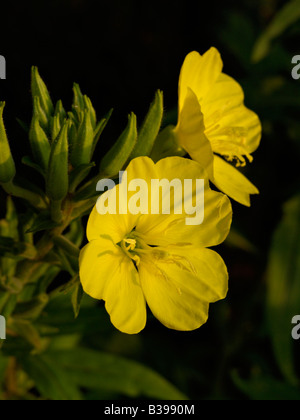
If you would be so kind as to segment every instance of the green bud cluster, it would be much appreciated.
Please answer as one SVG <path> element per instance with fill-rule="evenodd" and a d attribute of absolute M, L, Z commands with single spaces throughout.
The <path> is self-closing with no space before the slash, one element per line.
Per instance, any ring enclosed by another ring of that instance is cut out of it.
<path fill-rule="evenodd" d="M 34 323 L 40 317 L 52 298 L 62 292 L 72 291 L 71 303 L 76 318 L 79 314 L 80 305 L 83 293 L 78 276 L 79 249 L 84 238 L 82 223 L 82 217 L 90 212 L 96 202 L 98 193 L 95 186 L 103 178 L 114 178 L 133 159 L 140 156 L 149 156 L 158 137 L 163 117 L 163 95 L 161 91 L 156 92 L 155 97 L 143 122 L 139 128 L 136 115 L 132 112 L 128 117 L 128 123 L 108 152 L 101 154 L 100 140 L 103 132 L 112 115 L 112 110 L 98 120 L 96 112 L 90 99 L 83 94 L 78 84 L 73 85 L 73 102 L 70 111 L 66 111 L 61 100 L 54 102 L 37 68 L 33 67 L 31 72 L 32 118 L 28 130 L 26 124 L 22 123 L 28 134 L 28 153 L 22 159 L 22 164 L 28 166 L 37 179 L 36 184 L 26 180 L 22 173 L 22 168 L 15 164 L 12 150 L 17 148 L 19 144 L 12 144 L 15 139 L 9 139 L 4 124 L 3 114 L 5 103 L 0 101 L 0 185 L 8 195 L 6 219 L 0 220 L 0 313 L 7 318 L 7 325 L 11 334 L 23 339 L 37 351 L 41 351 L 43 345 L 39 330 Z M 54 283 L 61 271 L 67 272 L 72 279 L 58 288 Z M 26 214 L 18 214 L 17 200 L 26 210 Z M 96 148 L 100 155 L 99 161 L 95 160 Z"/>

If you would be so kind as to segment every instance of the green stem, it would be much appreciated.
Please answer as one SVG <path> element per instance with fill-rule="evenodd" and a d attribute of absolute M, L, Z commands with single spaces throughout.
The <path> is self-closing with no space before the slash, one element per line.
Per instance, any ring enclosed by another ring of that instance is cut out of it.
<path fill-rule="evenodd" d="M 11 182 L 1 184 L 2 188 L 4 189 L 7 194 L 20 198 L 22 198 L 29 202 L 32 206 L 41 210 L 46 210 L 47 206 L 45 202 L 40 195 L 28 190 L 18 186 L 13 183 L 13 181 L 9 181 Z"/>
<path fill-rule="evenodd" d="M 58 223 L 62 223 L 63 219 L 62 205 L 62 201 L 60 200 L 57 201 L 53 200 L 51 202 L 51 217 L 53 221 Z"/>
<path fill-rule="evenodd" d="M 70 241 L 65 237 L 61 235 L 53 238 L 53 242 L 58 246 L 68 253 L 69 255 L 74 257 L 79 258 L 79 254 L 80 252 L 79 248 Z"/>
<path fill-rule="evenodd" d="M 23 261 L 18 265 L 17 270 L 16 277 L 22 281 L 23 286 L 30 282 L 34 274 L 40 267 L 44 263 L 44 259 L 47 255 L 53 248 L 54 244 L 53 238 L 61 235 L 69 225 L 71 221 L 72 215 L 73 207 L 72 203 L 68 201 L 64 204 L 62 224 L 58 227 L 48 232 L 41 238 L 36 247 L 37 253 L 37 257 L 33 260 L 27 260 Z"/>

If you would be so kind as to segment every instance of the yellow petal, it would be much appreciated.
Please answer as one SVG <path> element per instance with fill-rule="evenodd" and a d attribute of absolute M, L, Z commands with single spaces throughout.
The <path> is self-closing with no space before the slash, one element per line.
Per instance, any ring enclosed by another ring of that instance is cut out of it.
<path fill-rule="evenodd" d="M 191 248 L 187 252 L 174 249 L 170 251 L 170 256 L 162 259 L 152 260 L 142 260 L 139 268 L 141 284 L 148 304 L 154 316 L 164 325 L 169 328 L 181 331 L 191 331 L 197 329 L 207 321 L 208 317 L 209 304 L 226 296 L 228 284 L 228 276 L 226 268 L 220 257 L 214 251 Z M 191 255 L 190 262 L 188 253 Z"/>
<path fill-rule="evenodd" d="M 211 124 L 210 118 L 214 116 L 220 116 L 224 113 L 229 113 L 239 107 L 244 103 L 244 93 L 242 88 L 239 83 L 229 76 L 223 73 L 218 77 L 218 78 L 205 97 L 201 101 L 201 106 L 205 115 L 205 121 L 207 130 Z"/>
<path fill-rule="evenodd" d="M 200 101 L 208 92 L 222 72 L 223 64 L 220 54 L 215 48 L 212 48 L 202 56 L 195 51 L 190 53 L 186 58 L 182 67 L 179 82 L 179 112 L 183 108 L 185 99 L 189 88 L 193 90 Z"/>
<path fill-rule="evenodd" d="M 178 263 L 182 263 L 186 269 L 191 270 L 196 276 L 200 280 L 201 296 L 205 298 L 208 302 L 213 303 L 223 299 L 227 296 L 228 290 L 228 273 L 227 268 L 223 260 L 219 254 L 212 250 L 192 247 L 171 247 L 167 250 L 174 255 L 181 256 L 184 260 L 178 260 Z"/>
<path fill-rule="evenodd" d="M 205 134 L 212 143 L 213 151 L 220 154 L 245 155 L 253 153 L 258 148 L 261 138 L 262 127 L 258 116 L 244 105 L 244 93 L 242 87 L 234 79 L 227 75 L 221 73 L 221 75 L 210 91 L 208 95 L 201 101 L 201 105 L 206 129 Z"/>
<path fill-rule="evenodd" d="M 230 197 L 236 201 L 246 206 L 250 206 L 250 194 L 259 194 L 258 190 L 244 175 L 231 165 L 219 157 L 215 155 L 214 164 L 214 184 L 222 191 Z"/>
<path fill-rule="evenodd" d="M 146 326 L 146 305 L 144 296 L 140 286 L 138 274 L 132 261 L 124 254 L 120 248 L 116 247 L 109 241 L 103 240 L 90 242 L 82 251 L 80 258 L 80 278 L 85 292 L 96 299 L 103 300 L 106 302 L 106 309 L 110 316 L 112 324 L 121 331 L 128 334 L 137 334 Z"/>
<path fill-rule="evenodd" d="M 207 172 L 209 177 L 211 178 L 213 173 L 213 153 L 211 145 L 205 134 L 205 128 L 203 116 L 197 97 L 193 91 L 188 87 L 184 103 L 180 112 L 179 117 L 178 124 L 174 131 L 175 134 L 178 140 L 179 145 L 190 155 L 192 159 L 200 163 Z"/>
<path fill-rule="evenodd" d="M 156 178 L 155 165 L 153 161 L 147 157 L 140 157 L 131 161 L 130 163 L 124 172 L 121 183 L 105 194 L 107 201 L 111 198 L 115 196 L 115 214 L 108 213 L 103 215 L 99 213 L 98 205 L 94 207 L 89 219 L 87 229 L 87 236 L 89 241 L 95 240 L 105 237 L 110 237 L 116 245 L 128 234 L 133 230 L 136 225 L 139 215 L 132 214 L 129 210 L 128 203 L 130 199 L 135 193 L 128 191 L 131 181 L 138 179 L 142 179 L 146 181 L 148 185 L 151 185 L 151 178 Z M 105 206 L 107 206 L 107 202 L 105 202 Z"/>
<path fill-rule="evenodd" d="M 119 264 L 117 261 L 121 261 L 123 259 L 124 255 L 120 248 L 114 245 L 111 241 L 102 239 L 104 240 L 96 240 L 91 242 L 81 250 L 79 262 L 80 268 L 80 279 L 85 292 L 92 297 L 99 300 L 103 299 L 105 286 L 108 279 L 114 276 Z"/>
<path fill-rule="evenodd" d="M 87 228 L 87 237 L 89 241 L 97 240 L 103 238 L 110 238 L 116 244 L 122 241 L 126 235 L 130 233 L 136 224 L 137 216 L 131 215 L 127 215 L 113 214 L 108 214 L 102 215 L 98 213 L 97 206 L 95 206 L 89 218 Z M 119 192 L 119 185 L 115 187 L 114 192 L 118 198 Z M 117 199 L 117 203 L 119 202 Z"/>
<path fill-rule="evenodd" d="M 127 174 L 128 178 L 128 183 L 133 180 L 138 178 L 146 180 L 149 185 L 151 183 L 151 179 L 155 179 L 157 175 L 155 163 L 154 164 L 153 160 L 148 157 L 139 157 L 132 160 L 126 169 Z"/>
<path fill-rule="evenodd" d="M 187 219 L 194 217 L 193 215 L 188 215 L 185 211 L 185 207 L 183 202 L 181 215 L 172 213 L 168 215 L 161 214 L 157 215 L 145 215 L 140 217 L 137 223 L 136 228 L 137 232 L 143 234 L 145 241 L 150 245 L 163 246 L 180 243 L 187 243 L 202 247 L 208 247 L 217 245 L 225 240 L 229 232 L 232 219 L 232 210 L 230 200 L 224 195 L 211 190 L 206 172 L 197 162 L 191 160 L 178 157 L 173 157 L 161 160 L 156 165 L 157 176 L 161 179 L 173 180 L 175 178 L 181 181 L 182 187 L 182 197 L 185 198 L 184 185 L 184 181 L 188 179 L 193 180 L 193 197 L 189 197 L 187 201 L 192 200 L 195 207 L 196 208 L 196 193 L 196 179 L 200 180 L 204 180 L 204 219 L 202 224 L 193 226 L 187 225 Z M 201 200 L 197 204 L 197 211 L 201 211 Z M 200 188 L 197 192 L 200 193 Z"/>
<path fill-rule="evenodd" d="M 262 133 L 262 128 L 261 123 L 258 117 L 255 113 L 244 106 L 240 106 L 239 108 L 227 115 L 223 115 L 218 122 L 218 125 L 205 134 L 207 135 L 212 144 L 213 152 L 229 156 L 249 155 L 256 151 L 260 144 Z"/>

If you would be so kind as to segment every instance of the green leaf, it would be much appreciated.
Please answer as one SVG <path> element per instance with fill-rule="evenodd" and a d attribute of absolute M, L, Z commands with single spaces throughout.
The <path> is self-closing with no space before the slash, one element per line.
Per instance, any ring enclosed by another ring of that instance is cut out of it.
<path fill-rule="evenodd" d="M 265 58 L 268 54 L 270 50 L 273 39 L 274 40 L 282 34 L 283 32 L 300 19 L 300 0 L 292 0 L 281 9 L 270 24 L 265 31 L 260 37 L 256 43 L 252 54 L 252 58 L 253 62 L 258 62 Z"/>
<path fill-rule="evenodd" d="M 6 370 L 9 364 L 9 358 L 2 355 L 1 354 L 0 361 L 0 389 L 2 389 L 2 385 L 5 379 L 5 376 Z M 0 401 L 1 399 L 1 390 L 0 392 Z"/>
<path fill-rule="evenodd" d="M 237 230 L 236 228 L 232 227 L 230 232 L 225 242 L 227 246 L 239 249 L 251 254 L 258 254 L 258 249 L 250 242 L 248 238 L 246 238 L 244 234 Z"/>
<path fill-rule="evenodd" d="M 137 142 L 132 154 L 131 159 L 142 156 L 149 156 L 153 148 L 156 139 L 159 133 L 160 128 L 162 123 L 163 113 L 163 93 L 159 89 L 156 93 L 154 101 L 151 105 L 148 113 L 138 134 Z"/>
<path fill-rule="evenodd" d="M 113 112 L 113 109 L 111 109 L 108 113 L 96 126 L 94 134 L 94 139 L 92 151 L 92 157 L 93 155 L 95 150 L 101 135 L 105 128 Z"/>
<path fill-rule="evenodd" d="M 40 393 L 42 397 L 53 400 L 81 400 L 82 398 L 81 394 L 78 388 L 71 378 L 69 378 L 65 371 L 58 366 L 58 361 L 44 355 L 42 356 L 34 356 L 22 357 L 19 361 L 25 371 L 34 382 L 36 387 Z"/>
<path fill-rule="evenodd" d="M 18 118 L 16 118 L 16 120 L 21 128 L 22 128 L 25 133 L 28 134 L 30 128 L 28 124 L 22 120 Z"/>
<path fill-rule="evenodd" d="M 300 276 L 300 196 L 296 196 L 286 204 L 283 219 L 276 231 L 272 243 L 267 271 L 267 303 L 266 314 L 274 352 L 278 365 L 282 373 L 288 382 L 294 385 L 299 383 L 295 370 L 295 364 L 293 352 L 293 341 L 291 336 L 292 326 L 292 318 L 296 315 L 300 314 L 300 284 L 299 280 Z"/>
<path fill-rule="evenodd" d="M 14 310 L 17 303 L 17 295 L 15 294 L 11 295 L 9 295 L 7 299 L 3 305 L 1 309 L 1 315 L 5 317 L 7 319 L 10 317 Z"/>
<path fill-rule="evenodd" d="M 181 148 L 178 143 L 177 137 L 174 133 L 174 126 L 171 125 L 166 127 L 161 131 L 156 139 L 153 149 L 150 156 L 153 161 L 156 162 L 164 158 L 172 156 L 178 156 L 182 157 L 186 155 L 186 151 Z"/>
<path fill-rule="evenodd" d="M 232 378 L 236 387 L 252 400 L 259 401 L 278 401 L 282 400 L 287 401 L 300 400 L 300 389 L 289 384 L 279 381 L 274 378 L 267 376 L 261 376 L 247 380 L 242 379 L 237 372 L 232 372 Z"/>
<path fill-rule="evenodd" d="M 18 319 L 12 319 L 9 325 L 9 328 L 16 333 L 16 334 L 24 339 L 32 346 L 37 350 L 41 350 L 42 346 L 41 339 L 39 334 L 37 330 L 32 323 L 26 320 Z"/>
<path fill-rule="evenodd" d="M 64 236 L 72 243 L 79 248 L 81 248 L 80 247 L 85 236 L 85 233 L 82 222 L 81 220 L 76 220 L 70 224 L 70 228 L 68 233 Z"/>
<path fill-rule="evenodd" d="M 94 206 L 95 206 L 97 201 L 97 197 L 96 196 L 93 198 L 91 198 L 78 203 L 78 204 L 74 209 L 72 213 L 72 220 L 75 220 L 89 214 Z"/>
<path fill-rule="evenodd" d="M 84 164 L 79 166 L 76 168 L 74 168 L 70 174 L 69 191 L 70 193 L 74 193 L 76 189 L 80 184 L 89 174 L 92 168 L 95 167 L 95 163 L 87 163 L 89 164 Z"/>
<path fill-rule="evenodd" d="M 12 199 L 9 195 L 7 199 L 7 204 L 6 208 L 7 208 L 5 220 L 1 221 L 0 220 L 0 235 L 4 236 L 8 236 L 17 240 L 19 239 L 18 225 L 19 223 L 18 219 L 18 215 Z"/>
<path fill-rule="evenodd" d="M 49 302 L 49 298 L 47 294 L 43 293 L 27 301 L 18 303 L 14 311 L 14 317 L 16 318 L 20 318 L 26 320 L 34 320 L 38 318 L 48 303 Z"/>
<path fill-rule="evenodd" d="M 136 117 L 133 112 L 128 118 L 128 124 L 126 128 L 121 135 L 115 144 L 111 149 L 105 156 L 102 161 L 100 167 L 100 171 L 104 177 L 112 177 L 118 175 L 119 171 L 121 171 L 128 160 L 135 146 L 137 139 L 137 122 Z"/>
<path fill-rule="evenodd" d="M 74 313 L 75 319 L 77 319 L 79 315 L 81 304 L 81 303 L 84 293 L 81 283 L 78 281 L 72 294 L 72 298 L 71 299 Z"/>
<path fill-rule="evenodd" d="M 0 236 L 0 255 L 2 256 L 17 257 L 22 257 L 30 259 L 34 258 L 36 254 L 36 250 L 35 249 L 31 244 L 23 243 L 17 241 L 12 238 Z"/>
<path fill-rule="evenodd" d="M 60 224 L 56 222 L 54 222 L 51 218 L 50 212 L 48 211 L 44 211 L 46 212 L 41 212 L 36 218 L 31 226 L 26 232 L 27 233 L 34 233 L 41 232 L 41 231 L 54 229 L 54 228 L 59 226 Z"/>
<path fill-rule="evenodd" d="M 145 397 L 164 400 L 185 400 L 188 398 L 168 381 L 156 372 L 145 366 L 136 362 L 118 356 L 81 348 L 77 348 L 76 351 L 52 352 L 52 358 L 58 361 L 75 384 L 81 387 L 92 389 L 112 391 L 132 398 L 141 397 Z"/>
<path fill-rule="evenodd" d="M 86 200 L 91 199 L 94 197 L 96 201 L 96 197 L 99 196 L 99 192 L 97 192 L 97 184 L 100 179 L 104 177 L 103 176 L 99 174 L 98 176 L 87 182 L 87 184 L 83 185 L 76 193 L 73 198 L 73 202 L 78 203 L 80 205 L 82 204 L 79 202 Z"/>
<path fill-rule="evenodd" d="M 53 242 L 60 248 L 64 251 L 70 256 L 74 257 L 78 259 L 80 251 L 78 247 L 72 243 L 72 242 L 62 235 L 61 236 L 57 236 L 53 238 Z"/>
<path fill-rule="evenodd" d="M 22 159 L 22 163 L 27 166 L 33 169 L 39 173 L 40 175 L 45 176 L 45 171 L 36 163 L 32 161 L 31 157 L 27 156 L 24 156 Z"/>

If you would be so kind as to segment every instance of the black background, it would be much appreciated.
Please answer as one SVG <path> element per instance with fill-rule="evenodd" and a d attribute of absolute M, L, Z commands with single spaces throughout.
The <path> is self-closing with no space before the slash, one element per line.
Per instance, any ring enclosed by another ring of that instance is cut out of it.
<path fill-rule="evenodd" d="M 164 90 L 166 111 L 176 109 L 179 71 L 186 54 L 193 50 L 203 53 L 213 45 L 221 51 L 226 72 L 241 82 L 249 76 L 235 55 L 226 35 L 227 22 L 233 12 L 245 16 L 254 22 L 254 37 L 258 37 L 273 17 L 274 11 L 286 2 L 266 0 L 189 1 L 99 0 L 56 0 L 50 1 L 29 0 L 21 2 L 12 1 L 0 7 L 0 54 L 5 56 L 7 63 L 7 80 L 0 80 L 0 100 L 6 100 L 5 122 L 15 158 L 20 159 L 28 148 L 27 137 L 16 121 L 16 117 L 29 123 L 31 118 L 30 69 L 33 64 L 37 66 L 54 100 L 62 99 L 66 109 L 71 107 L 73 82 L 79 83 L 83 92 L 90 96 L 99 117 L 113 107 L 115 111 L 94 160 L 99 161 L 101 156 L 116 139 L 126 124 L 128 112 L 136 112 L 140 123 L 157 89 Z M 286 135 L 279 123 L 277 137 L 271 139 L 265 131 L 261 146 L 248 172 L 249 178 L 260 188 L 261 196 L 253 198 L 251 210 L 233 203 L 235 223 L 258 248 L 260 254 L 255 256 L 225 247 L 219 249 L 229 267 L 231 294 L 224 305 L 215 305 L 208 325 L 196 332 L 184 335 L 166 329 L 151 319 L 141 339 L 119 336 L 110 342 L 108 350 L 137 358 L 156 369 L 182 388 L 193 398 L 204 397 L 213 392 L 240 396 L 224 372 L 226 368 L 221 357 L 232 368 L 248 373 L 248 366 L 252 365 L 252 358 L 270 360 L 271 346 L 259 333 L 264 313 L 264 275 L 272 234 L 282 214 L 282 205 L 289 197 L 291 184 L 299 183 L 299 157 L 291 144 L 288 149 L 282 146 L 281 139 Z M 267 119 L 268 113 L 254 91 L 260 80 L 251 80 L 252 85 L 245 85 L 247 105 Z M 223 341 L 230 342 L 239 339 L 243 342 L 236 354 L 228 359 Z M 235 42 L 244 40 L 246 46 L 249 35 L 241 23 Z M 290 51 L 290 58 L 300 51 L 296 44 Z M 284 65 L 289 70 L 290 61 Z M 278 112 L 275 106 L 270 112 Z"/>

